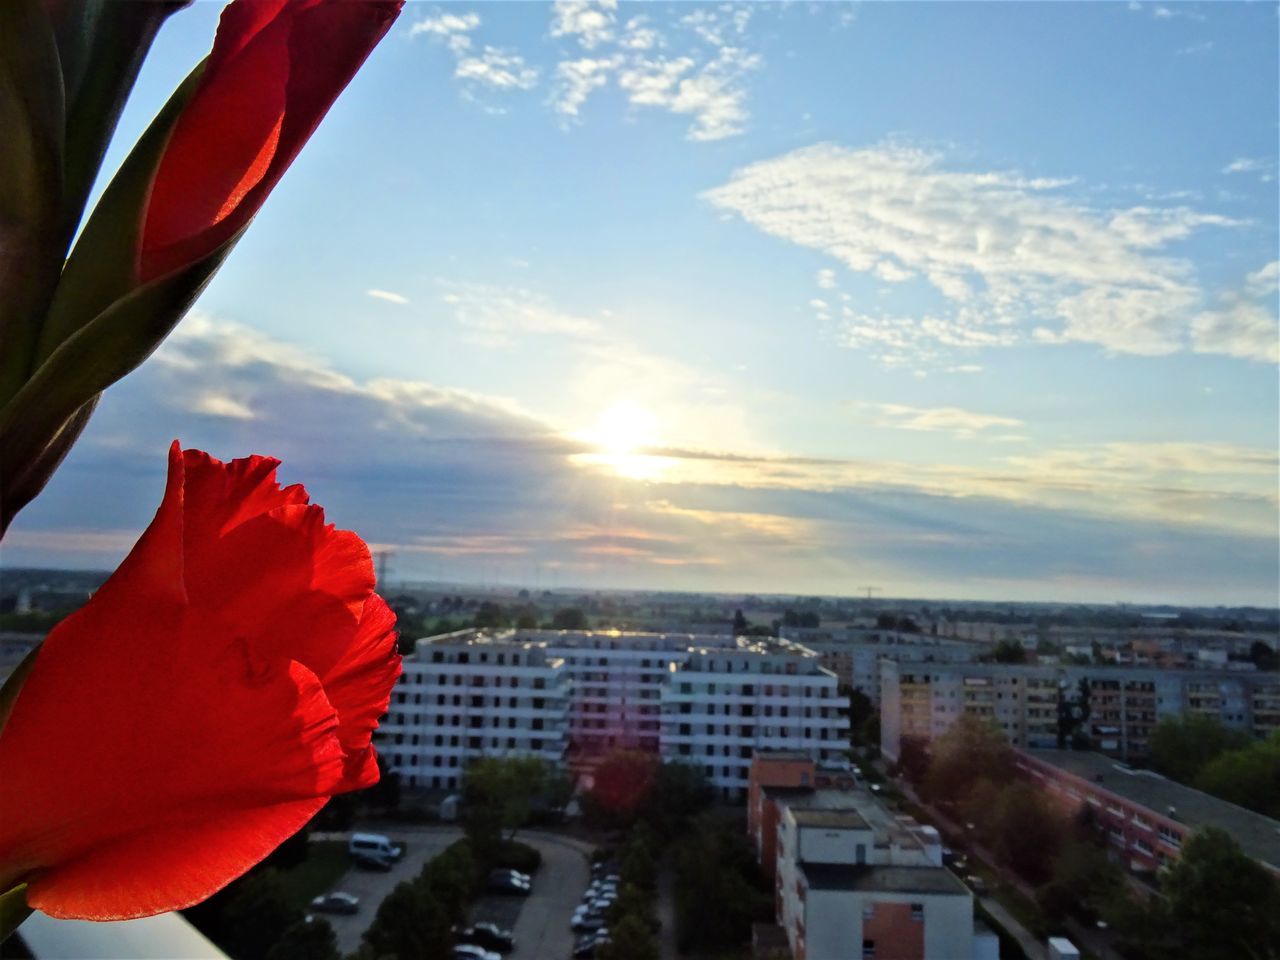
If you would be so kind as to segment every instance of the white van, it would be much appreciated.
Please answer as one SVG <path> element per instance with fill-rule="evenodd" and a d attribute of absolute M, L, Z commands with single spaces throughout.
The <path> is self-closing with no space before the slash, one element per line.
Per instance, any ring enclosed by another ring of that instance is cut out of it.
<path fill-rule="evenodd" d="M 348 848 L 349 854 L 353 856 L 359 855 L 376 857 L 394 861 L 399 859 L 403 853 L 403 847 L 393 844 L 387 836 L 367 833 L 353 833 L 349 839 Z"/>

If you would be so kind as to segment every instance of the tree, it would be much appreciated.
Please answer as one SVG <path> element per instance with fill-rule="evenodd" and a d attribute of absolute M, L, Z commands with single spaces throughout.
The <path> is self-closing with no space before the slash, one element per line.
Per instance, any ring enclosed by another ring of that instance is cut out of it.
<path fill-rule="evenodd" d="M 655 755 L 642 751 L 616 750 L 605 757 L 595 768 L 591 787 L 585 798 L 594 814 L 609 822 L 630 825 L 651 802 L 661 765 Z"/>
<path fill-rule="evenodd" d="M 1243 853 L 1231 835 L 1213 827 L 1196 831 L 1184 844 L 1178 859 L 1162 877 L 1161 890 L 1167 900 L 1169 916 L 1176 929 L 1176 939 L 1181 945 L 1180 955 L 1205 960 L 1270 960 L 1280 955 L 1280 888 L 1264 867 Z"/>
<path fill-rule="evenodd" d="M 473 855 L 470 840 L 464 839 L 452 844 L 431 860 L 425 863 L 415 882 L 421 890 L 437 902 L 453 924 L 465 921 L 467 907 L 476 887 L 479 877 L 479 868 Z"/>
<path fill-rule="evenodd" d="M 528 822 L 535 801 L 540 797 L 549 780 L 549 768 L 546 762 L 536 757 L 482 757 L 472 762 L 464 773 L 462 793 L 463 799 L 462 821 L 464 829 L 472 842 L 475 855 L 486 864 L 496 855 L 502 840 L 502 830 L 509 831 L 506 840 L 514 839 L 517 830 Z"/>
<path fill-rule="evenodd" d="M 483 601 L 478 608 L 473 622 L 476 628 L 494 628 L 507 626 L 510 621 L 502 607 L 490 601 Z"/>
<path fill-rule="evenodd" d="M 964 798 L 973 782 L 983 777 L 998 783 L 1006 782 L 1013 777 L 1012 752 L 1004 735 L 991 721 L 969 714 L 962 714 L 952 726 L 935 741 L 929 766 L 922 784 L 923 792 L 928 799 L 956 802 Z"/>
<path fill-rule="evenodd" d="M 1049 808 L 1041 794 L 1026 782 L 1018 781 L 1007 785 L 1000 793 L 991 826 L 993 845 L 998 856 L 1023 878 L 1035 885 L 1048 879 L 1051 862 L 1063 840 L 1064 825 Z"/>
<path fill-rule="evenodd" d="M 919 737 L 905 736 L 901 738 L 897 765 L 898 770 L 912 785 L 921 786 L 931 765 L 926 741 Z"/>
<path fill-rule="evenodd" d="M 309 918 L 287 928 L 282 935 L 266 954 L 266 960 L 341 960 L 341 953 L 338 948 L 336 936 L 331 925 L 324 918 Z"/>
<path fill-rule="evenodd" d="M 735 636 L 740 636 L 745 635 L 749 627 L 749 624 L 742 610 L 738 608 L 735 612 L 733 620 L 733 631 Z"/>
<path fill-rule="evenodd" d="M 1020 642 L 1010 639 L 1000 640 L 994 649 L 993 656 L 996 663 L 1018 664 L 1025 663 L 1027 659 L 1026 650 Z"/>
<path fill-rule="evenodd" d="M 633 914 L 627 914 L 615 925 L 610 927 L 610 941 L 594 955 L 602 960 L 658 960 L 659 954 L 657 942 L 644 920 Z"/>
<path fill-rule="evenodd" d="M 1208 763 L 1225 752 L 1245 746 L 1250 742 L 1246 734 L 1225 728 L 1216 717 L 1197 713 L 1191 713 L 1176 717 L 1166 717 L 1157 724 L 1150 737 L 1151 765 L 1160 772 L 1180 782 L 1191 783 Z"/>
<path fill-rule="evenodd" d="M 1037 891 L 1037 900 L 1053 922 L 1060 922 L 1069 912 L 1087 921 L 1093 919 L 1113 899 L 1124 896 L 1125 881 L 1122 869 L 1107 857 L 1105 852 L 1093 842 L 1072 837 L 1065 840 L 1053 860 L 1050 880 Z"/>
<path fill-rule="evenodd" d="M 658 837 L 673 837 L 684 831 L 690 820 L 709 807 L 716 797 L 701 765 L 672 760 L 661 764 L 654 773 L 653 783 L 639 809 L 640 819 L 649 826 Z"/>
<path fill-rule="evenodd" d="M 286 930 L 303 919 L 301 912 L 291 904 L 278 874 L 273 870 L 263 870 L 245 878 L 226 907 L 223 922 L 228 950 L 238 960 L 265 960 L 266 954 Z"/>
<path fill-rule="evenodd" d="M 1280 653 L 1261 640 L 1257 640 L 1250 645 L 1249 660 L 1253 662 L 1259 671 L 1280 671 Z"/>
<path fill-rule="evenodd" d="M 1221 798 L 1275 819 L 1280 819 L 1280 731 L 1272 733 L 1266 740 L 1254 742 L 1245 747 L 1223 753 L 1201 768 L 1195 780 L 1196 787 Z"/>
<path fill-rule="evenodd" d="M 376 958 L 391 957 L 402 960 L 447 956 L 452 940 L 448 919 L 443 909 L 434 899 L 413 883 L 401 882 L 381 903 L 372 924 L 362 937 Z"/>
<path fill-rule="evenodd" d="M 565 630 L 586 630 L 589 626 L 585 612 L 578 608 L 565 608 L 555 611 L 552 621 L 552 629 Z"/>

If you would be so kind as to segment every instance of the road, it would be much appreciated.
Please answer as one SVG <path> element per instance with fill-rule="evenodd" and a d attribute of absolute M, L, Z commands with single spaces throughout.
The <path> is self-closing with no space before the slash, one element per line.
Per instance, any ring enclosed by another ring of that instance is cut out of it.
<path fill-rule="evenodd" d="M 516 948 L 508 957 L 512 960 L 568 960 L 573 949 L 574 935 L 570 929 L 572 916 L 589 882 L 588 859 L 591 847 L 580 841 L 540 832 L 522 832 L 518 838 L 536 848 L 543 857 L 542 866 L 535 877 L 531 894 L 526 900 L 513 930 Z"/>
<path fill-rule="evenodd" d="M 378 828 L 397 842 L 405 842 L 407 854 L 387 874 L 351 869 L 341 877 L 332 889 L 353 894 L 361 900 L 359 913 L 352 915 L 326 915 L 337 936 L 339 950 L 345 955 L 352 953 L 359 947 L 363 933 L 371 923 L 381 902 L 400 882 L 413 879 L 420 871 L 425 862 L 440 853 L 450 844 L 462 836 L 462 831 L 455 827 L 427 827 L 408 825 L 398 825 L 393 828 Z"/>
<path fill-rule="evenodd" d="M 508 955 L 509 960 L 559 960 L 570 957 L 574 939 L 569 923 L 589 880 L 589 843 L 537 831 L 521 832 L 517 838 L 538 849 L 544 862 L 534 878 L 532 893 L 523 901 L 513 931 L 517 949 Z M 381 832 L 406 845 L 406 856 L 388 874 L 353 870 L 343 875 L 333 889 L 357 895 L 362 902 L 359 914 L 347 916 L 327 915 L 337 935 L 339 950 L 345 955 L 358 949 L 363 932 L 369 927 L 382 900 L 401 882 L 415 877 L 425 863 L 463 835 L 459 828 L 448 826 L 395 825 L 365 828 Z"/>

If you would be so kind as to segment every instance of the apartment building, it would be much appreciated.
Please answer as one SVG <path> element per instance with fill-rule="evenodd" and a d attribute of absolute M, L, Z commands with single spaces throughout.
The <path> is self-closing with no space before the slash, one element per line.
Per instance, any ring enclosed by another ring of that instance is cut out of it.
<path fill-rule="evenodd" d="M 710 782 L 726 800 L 745 800 L 751 756 L 758 749 L 785 748 L 800 751 L 820 762 L 840 761 L 848 743 L 847 701 L 838 694 L 836 677 L 820 666 L 818 655 L 802 646 L 769 638 L 604 632 L 469 630 L 421 640 L 404 662 L 404 672 L 379 732 L 379 748 L 410 788 L 456 788 L 467 763 L 477 756 L 533 755 L 583 771 L 612 749 L 638 749 L 702 766 Z"/>
<path fill-rule="evenodd" d="M 1094 819 L 1120 862 L 1135 872 L 1152 872 L 1176 859 L 1183 844 L 1196 829 L 1208 826 L 1218 827 L 1232 836 L 1245 853 L 1257 860 L 1280 880 L 1280 822 L 1160 776 L 1152 771 L 1135 769 L 1097 752 L 1050 750 L 1016 751 L 1015 763 L 1020 772 L 1058 802 L 1067 813 L 1074 813 L 1087 805 L 1093 809 Z"/>
<path fill-rule="evenodd" d="M 842 632 L 832 631 L 828 637 L 798 641 L 818 653 L 821 665 L 835 674 L 840 685 L 860 690 L 877 706 L 880 702 L 881 661 L 888 660 L 900 663 L 971 662 L 987 650 L 978 645 L 922 635 L 892 631 L 850 628 Z M 780 632 L 785 638 L 805 628 L 782 628 Z"/>
<path fill-rule="evenodd" d="M 673 670 L 661 690 L 661 753 L 664 759 L 702 764 L 710 783 L 730 800 L 746 800 L 752 756 L 759 750 L 785 750 L 801 753 L 824 765 L 842 759 L 849 744 L 848 700 L 839 694 L 836 676 L 821 666 L 818 655 L 806 647 L 783 640 L 738 637 L 733 646 L 691 649 L 687 659 Z"/>
<path fill-rule="evenodd" d="M 971 893 L 943 864 L 937 831 L 890 812 L 862 789 L 827 789 L 802 785 L 820 778 L 820 768 L 795 754 L 759 753 L 752 769 L 750 827 L 763 871 L 774 879 L 776 919 L 795 960 L 875 960 L 949 960 L 998 958 L 998 942 L 994 934 L 975 921 Z"/>
<path fill-rule="evenodd" d="M 986 664 L 904 664 L 888 661 L 882 664 L 881 715 L 882 753 L 896 760 L 904 737 L 930 741 L 943 733 L 964 713 L 989 718 L 1017 748 L 1057 748 L 1060 716 L 1066 718 L 1066 726 L 1083 734 L 1096 749 L 1128 760 L 1147 756 L 1151 732 L 1162 717 L 1198 712 L 1217 717 L 1225 726 L 1264 737 L 1280 726 L 1280 675 L 1272 673 L 1089 666 Z"/>
<path fill-rule="evenodd" d="M 413 654 L 403 659 L 403 671 L 378 732 L 378 748 L 408 787 L 454 789 L 460 786 L 463 770 L 470 761 L 481 756 L 537 756 L 554 763 L 563 762 L 568 751 L 573 684 L 564 659 L 550 653 L 545 643 L 517 639 L 508 635 L 492 636 L 469 630 L 420 641 Z"/>

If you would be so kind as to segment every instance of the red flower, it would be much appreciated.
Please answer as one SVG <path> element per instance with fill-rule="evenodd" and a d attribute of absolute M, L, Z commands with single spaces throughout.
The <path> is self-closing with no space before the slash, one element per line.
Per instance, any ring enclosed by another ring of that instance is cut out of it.
<path fill-rule="evenodd" d="M 26 880 L 28 904 L 53 916 L 103 920 L 145 916 L 198 903 L 250 868 L 301 827 L 335 793 L 366 787 L 379 778 L 370 738 L 400 671 L 392 612 L 374 590 L 374 575 L 368 547 L 353 533 L 335 530 L 298 484 L 281 490 L 275 479 L 276 460 L 257 457 L 225 463 L 172 445 L 167 488 L 156 517 L 124 562 L 87 605 L 48 635 L 0 737 L 0 892 Z"/>
<path fill-rule="evenodd" d="M 226 8 L 197 90 L 185 107 L 166 146 L 151 191 L 139 252 L 139 280 L 144 283 L 206 255 L 247 224 L 355 73 L 398 15 L 404 0 L 236 0 Z"/>

